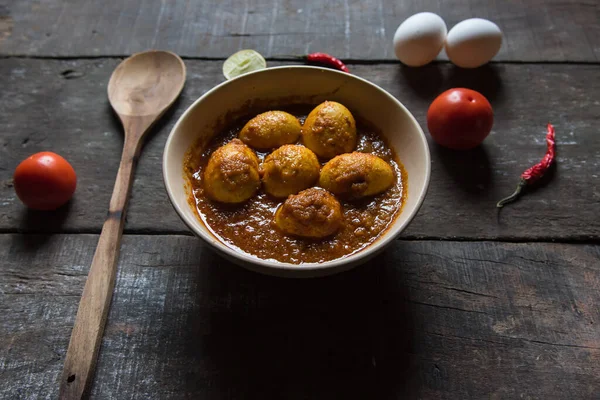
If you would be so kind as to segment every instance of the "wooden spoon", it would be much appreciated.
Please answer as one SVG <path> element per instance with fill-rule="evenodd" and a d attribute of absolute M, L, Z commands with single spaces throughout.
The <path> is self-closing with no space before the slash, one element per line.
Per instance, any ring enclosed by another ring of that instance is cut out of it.
<path fill-rule="evenodd" d="M 182 60 L 175 54 L 163 51 L 149 51 L 133 55 L 125 60 L 114 70 L 108 85 L 108 95 L 111 105 L 121 120 L 125 133 L 124 146 L 107 217 L 104 223 L 80 302 L 66 357 L 64 368 L 60 384 L 60 399 L 81 399 L 90 385 L 114 288 L 121 238 L 124 225 L 127 205 L 135 167 L 141 148 L 143 136 L 178 97 L 185 83 L 186 69 Z"/>

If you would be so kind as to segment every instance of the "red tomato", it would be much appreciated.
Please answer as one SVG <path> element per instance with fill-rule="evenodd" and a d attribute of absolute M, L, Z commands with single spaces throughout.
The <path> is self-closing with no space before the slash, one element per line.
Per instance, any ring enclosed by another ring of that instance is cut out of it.
<path fill-rule="evenodd" d="M 74 169 L 64 158 L 57 154 L 50 152 L 41 152 L 33 155 L 21 162 L 16 169 L 14 175 L 14 187 L 18 197 L 24 204 L 33 209 L 40 210 L 54 210 L 70 200 L 76 188 L 76 175 Z"/>
<path fill-rule="evenodd" d="M 437 97 L 430 106 L 427 115 L 428 128 L 433 139 L 440 145 L 457 150 L 466 150 L 480 145 L 490 132 L 493 124 L 493 113 L 491 105 L 483 95 L 473 90 L 462 88 L 455 88 L 446 91 Z"/>

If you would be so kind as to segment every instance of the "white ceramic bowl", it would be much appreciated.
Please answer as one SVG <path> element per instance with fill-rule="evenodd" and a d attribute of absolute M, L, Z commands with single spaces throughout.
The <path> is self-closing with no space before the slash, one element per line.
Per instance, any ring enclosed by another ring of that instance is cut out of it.
<path fill-rule="evenodd" d="M 163 155 L 163 173 L 166 190 L 175 209 L 187 226 L 198 236 L 229 260 L 254 271 L 277 276 L 304 277 L 333 274 L 350 268 L 366 261 L 389 245 L 415 216 L 426 194 L 430 176 L 430 154 L 425 136 L 417 121 L 399 101 L 383 89 L 357 76 L 328 69 L 304 66 L 288 66 L 271 68 L 244 75 L 221 84 L 209 91 L 192 104 L 179 119 L 168 137 Z M 255 107 L 262 108 L 293 104 L 317 104 L 326 100 L 338 101 L 349 108 L 352 113 L 368 121 L 379 129 L 396 152 L 408 175 L 407 196 L 401 213 L 383 235 L 373 243 L 359 252 L 344 258 L 322 263 L 293 264 L 261 259 L 233 249 L 224 244 L 211 233 L 188 204 L 189 188 L 183 167 L 184 156 L 194 142 L 201 137 L 207 141 L 235 118 L 240 111 Z"/>

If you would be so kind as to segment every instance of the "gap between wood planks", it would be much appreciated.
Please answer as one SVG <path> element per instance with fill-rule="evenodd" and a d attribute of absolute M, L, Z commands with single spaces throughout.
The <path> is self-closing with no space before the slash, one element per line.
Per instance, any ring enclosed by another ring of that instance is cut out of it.
<path fill-rule="evenodd" d="M 395 239 L 397 241 L 403 241 L 407 242 L 416 241 L 457 242 L 466 242 L 531 243 L 566 244 L 591 245 L 600 245 L 600 238 L 584 236 L 575 236 L 567 238 L 540 237 L 534 238 L 517 237 L 491 238 L 453 237 L 447 237 L 443 238 L 430 236 L 402 236 Z M 99 235 L 101 230 L 85 229 L 68 229 L 60 231 L 25 231 L 13 228 L 9 229 L 0 229 L 0 235 L 20 234 L 23 235 L 37 235 L 48 236 L 55 235 L 84 234 Z M 125 229 L 122 235 L 155 236 L 185 236 L 194 237 L 195 235 L 190 231 L 167 231 L 139 229 L 129 230 Z"/>
<path fill-rule="evenodd" d="M 0 54 L 0 60 L 5 59 L 20 59 L 43 60 L 69 61 L 82 60 L 115 59 L 125 59 L 132 54 L 109 54 L 94 56 L 46 56 L 44 55 L 36 56 L 21 54 L 4 55 Z M 533 61 L 511 60 L 495 61 L 491 60 L 490 64 L 512 64 L 551 65 L 599 65 L 600 61 Z M 400 64 L 399 60 L 381 59 L 361 59 L 343 58 L 342 61 L 346 64 L 364 65 L 387 64 L 387 65 Z M 180 57 L 184 60 L 199 61 L 225 61 L 226 57 L 183 56 Z M 280 57 L 265 57 L 266 61 L 278 62 L 293 61 L 301 62 L 301 60 L 295 59 L 294 56 L 282 56 Z M 447 60 L 434 60 L 431 64 L 452 64 Z"/>

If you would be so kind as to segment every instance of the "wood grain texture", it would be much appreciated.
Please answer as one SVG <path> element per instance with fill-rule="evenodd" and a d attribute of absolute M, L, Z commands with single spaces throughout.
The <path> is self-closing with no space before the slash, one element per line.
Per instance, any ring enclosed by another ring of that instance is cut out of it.
<path fill-rule="evenodd" d="M 130 192 L 144 133 L 156 116 L 145 117 L 123 117 L 126 135 L 122 156 L 105 222 L 104 222 L 80 301 L 67 352 L 61 379 L 59 399 L 64 400 L 72 400 L 81 399 L 92 383 L 98 353 L 102 340 L 111 301 L 113 295 L 122 237 Z"/>
<path fill-rule="evenodd" d="M 600 6 L 597 1 L 583 0 L 440 1 L 404 0 L 361 1 L 357 0 L 265 0 L 180 2 L 135 0 L 108 2 L 18 0 L 10 2 L 0 9 L 1 18 L 11 23 L 0 34 L 0 53 L 8 55 L 51 56 L 84 56 L 125 55 L 153 48 L 166 49 L 188 57 L 227 57 L 241 48 L 252 48 L 269 57 L 287 54 L 302 54 L 314 51 L 330 52 L 344 59 L 394 59 L 392 39 L 396 29 L 403 20 L 416 12 L 431 11 L 444 17 L 449 29 L 461 20 L 472 17 L 488 18 L 497 23 L 505 34 L 504 44 L 496 61 L 600 61 Z"/>
<path fill-rule="evenodd" d="M 458 86 L 472 87 L 488 97 L 495 110 L 495 127 L 481 148 L 468 153 L 446 151 L 430 142 L 432 157 L 432 174 L 430 188 L 424 204 L 415 220 L 403 234 L 405 238 L 469 238 L 523 240 L 597 240 L 600 236 L 600 193 L 596 184 L 600 162 L 600 136 L 596 133 L 600 122 L 598 91 L 600 80 L 596 65 L 497 65 L 468 72 L 445 65 L 433 65 L 420 69 L 408 69 L 393 65 L 350 65 L 352 72 L 381 86 L 405 104 L 425 129 L 427 108 L 432 100 L 445 89 Z M 106 99 L 106 84 L 119 59 L 64 61 L 5 59 L 0 64 L 0 79 L 3 89 L 0 95 L 0 191 L 0 230 L 6 232 L 99 232 L 105 217 L 122 147 L 122 130 Z M 151 133 L 139 162 L 125 232 L 166 233 L 188 232 L 172 208 L 163 187 L 161 167 L 164 144 L 171 128 L 187 106 L 212 87 L 223 81 L 220 61 L 187 61 L 188 81 L 180 99 Z M 30 154 L 49 149 L 58 152 L 72 163 L 78 175 L 78 186 L 74 199 L 67 207 L 50 214 L 28 211 L 18 200 L 11 185 L 12 172 L 19 162 Z M 498 214 L 495 205 L 498 199 L 512 193 L 522 171 L 541 159 L 545 148 L 544 137 L 546 122 L 553 122 L 557 133 L 557 164 L 549 179 Z"/>
<path fill-rule="evenodd" d="M 595 399 L 600 382 L 600 245 L 526 244 L 480 242 L 399 241 L 370 264 L 337 276 L 302 281 L 266 277 L 235 267 L 205 248 L 196 238 L 184 236 L 124 236 L 116 289 L 98 364 L 92 399 L 196 398 L 209 399 L 266 398 L 306 399 L 335 398 L 468 398 Z M 5 234 L 0 235 L 0 369 L 2 398 L 56 398 L 58 380 L 78 302 L 98 235 L 59 235 L 49 236 Z"/>

